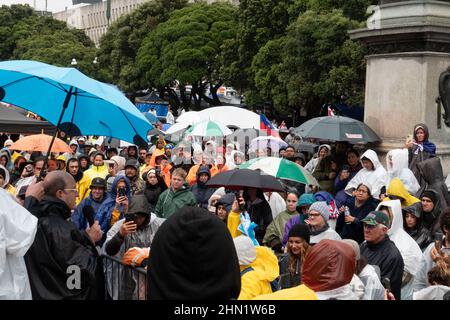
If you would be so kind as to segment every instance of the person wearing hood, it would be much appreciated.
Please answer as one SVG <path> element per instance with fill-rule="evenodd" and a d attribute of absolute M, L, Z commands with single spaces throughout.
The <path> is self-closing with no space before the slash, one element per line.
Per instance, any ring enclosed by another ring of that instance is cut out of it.
<path fill-rule="evenodd" d="M 229 193 L 224 195 L 217 200 L 214 205 L 215 209 L 215 215 L 226 224 L 228 223 L 228 218 L 229 214 L 231 211 L 233 203 L 234 202 L 236 198 L 234 194 L 233 193 Z"/>
<path fill-rule="evenodd" d="M 6 146 L 5 148 L 1 149 L 0 154 L 1 152 L 0 159 L 0 164 L 2 164 L 7 170 L 11 172 L 14 168 L 13 159 L 12 161 L 11 152 Z"/>
<path fill-rule="evenodd" d="M 215 142 L 211 140 L 210 140 L 206 142 L 203 153 L 203 161 L 208 165 L 212 165 L 212 167 L 215 163 L 216 157 L 217 151 L 216 153 L 217 146 Z"/>
<path fill-rule="evenodd" d="M 162 177 L 158 175 L 155 169 L 151 169 L 143 174 L 143 178 L 146 182 L 145 185 L 144 194 L 148 201 L 150 205 L 152 213 L 156 205 L 158 200 L 161 193 L 167 189 L 167 186 Z"/>
<path fill-rule="evenodd" d="M 155 210 L 156 215 L 162 218 L 167 218 L 177 211 L 179 209 L 185 206 L 196 206 L 197 202 L 194 194 L 190 191 L 188 186 L 186 183 L 186 177 L 187 173 L 183 169 L 179 168 L 173 171 L 171 179 L 171 183 L 170 187 L 161 194 L 156 205 Z"/>
<path fill-rule="evenodd" d="M 0 261 L 0 281 L 1 285 L 0 292 L 0 300 L 31 300 L 32 297 L 29 280 L 25 263 L 24 256 L 33 243 L 37 228 L 38 219 L 27 210 L 16 202 L 6 191 L 0 188 L 0 221 L 2 221 L 2 226 L 0 229 L 0 256 L 2 257 Z"/>
<path fill-rule="evenodd" d="M 415 195 L 419 190 L 420 186 L 414 174 L 408 167 L 408 149 L 395 149 L 388 152 L 386 158 L 386 165 L 388 176 L 388 184 L 395 178 L 399 178 L 407 190 L 411 195 Z"/>
<path fill-rule="evenodd" d="M 237 168 L 240 165 L 245 162 L 245 154 L 238 150 L 234 150 L 231 152 L 230 161 L 226 160 L 228 161 L 226 163 L 230 170 Z"/>
<path fill-rule="evenodd" d="M 412 299 L 413 287 L 414 279 L 418 273 L 420 264 L 422 259 L 422 251 L 418 245 L 411 236 L 406 233 L 403 226 L 403 215 L 399 200 L 395 200 L 391 201 L 384 201 L 380 203 L 376 210 L 379 210 L 389 214 L 391 222 L 387 234 L 392 242 L 393 242 L 400 252 L 404 263 L 404 268 L 401 286 L 401 300 L 408 300 Z"/>
<path fill-rule="evenodd" d="M 370 212 L 375 210 L 379 202 L 379 201 L 372 197 L 370 187 L 361 183 L 356 190 L 356 194 L 347 200 L 339 210 L 340 213 L 337 222 L 336 230 L 343 239 L 350 239 L 354 240 L 360 245 L 364 240 L 364 229 L 362 221 Z M 344 215 L 346 205 L 349 210 L 350 215 Z"/>
<path fill-rule="evenodd" d="M 313 194 L 309 193 L 305 193 L 300 196 L 298 201 L 296 211 L 300 214 L 292 217 L 285 223 L 284 235 L 282 241 L 282 247 L 285 248 L 287 244 L 288 240 L 288 235 L 291 228 L 296 224 L 305 224 L 305 220 L 308 218 L 307 213 L 310 207 L 316 200 Z"/>
<path fill-rule="evenodd" d="M 78 142 L 74 139 L 73 139 L 69 142 L 69 146 L 72 151 L 72 152 L 69 153 L 69 152 L 64 153 L 63 155 L 66 161 L 74 157 L 78 158 L 81 154 L 78 150 L 79 144 L 78 146 Z"/>
<path fill-rule="evenodd" d="M 402 208 L 409 206 L 420 201 L 419 199 L 411 195 L 407 190 L 400 179 L 398 178 L 393 178 L 390 182 L 387 188 L 386 200 L 400 200 Z"/>
<path fill-rule="evenodd" d="M 143 193 L 145 185 L 144 181 L 139 174 L 139 161 L 133 158 L 129 158 L 126 163 L 125 166 L 125 175 L 128 179 L 130 182 L 131 192 L 131 196 L 132 196 Z"/>
<path fill-rule="evenodd" d="M 82 200 L 89 196 L 89 187 L 92 181 L 81 171 L 79 161 L 77 158 L 70 158 L 67 163 L 66 171 L 71 175 L 72 175 L 76 182 L 77 193 L 77 197 L 76 204 L 78 206 Z"/>
<path fill-rule="evenodd" d="M 102 235 L 98 222 L 94 223 L 91 227 L 84 231 L 80 231 L 69 219 L 71 215 L 71 210 L 75 208 L 77 190 L 74 178 L 69 173 L 62 171 L 55 171 L 47 174 L 43 181 L 44 185 L 45 195 L 39 205 L 38 224 L 35 240 L 25 256 L 26 264 L 32 292 L 33 300 L 85 300 L 100 299 L 104 297 L 103 268 L 99 255 L 94 244 L 101 239 Z M 70 285 L 74 266 L 78 267 L 81 275 L 79 286 Z"/>
<path fill-rule="evenodd" d="M 225 162 L 227 166 L 231 169 L 233 169 L 235 166 L 233 156 L 233 151 L 236 151 L 236 147 L 235 147 L 234 143 L 229 143 L 226 145 L 225 154 Z"/>
<path fill-rule="evenodd" d="M 315 170 L 319 162 L 323 159 L 331 154 L 331 146 L 326 144 L 322 144 L 324 145 L 320 145 L 318 149 L 317 156 L 314 157 L 306 164 L 305 169 L 309 171 L 310 173 L 314 173 Z"/>
<path fill-rule="evenodd" d="M 78 158 L 80 165 L 80 170 L 84 172 L 89 169 L 90 165 L 90 163 L 89 156 L 88 156 L 84 154 L 80 154 L 77 158 Z"/>
<path fill-rule="evenodd" d="M 149 260 L 147 272 L 147 285 L 148 300 L 228 300 L 238 298 L 241 288 L 241 281 L 238 258 L 234 244 L 226 225 L 206 210 L 195 207 L 184 207 L 172 215 L 161 225 L 152 242 L 150 250 L 151 254 Z"/>
<path fill-rule="evenodd" d="M 402 278 L 404 270 L 404 262 L 401 253 L 393 241 L 389 238 L 388 233 L 390 223 L 388 214 L 382 211 L 371 211 L 362 221 L 364 224 L 364 236 L 366 241 L 362 243 L 360 247 L 361 255 L 366 258 L 369 264 L 378 266 L 380 270 L 380 279 L 388 278 L 390 279 L 391 287 L 391 292 L 398 301 L 401 297 L 401 292 Z M 396 202 L 400 211 L 400 203 L 397 199 Z"/>
<path fill-rule="evenodd" d="M 302 269 L 301 285 L 292 288 L 280 290 L 274 293 L 258 296 L 256 300 L 329 300 L 333 299 L 338 300 L 356 300 L 357 298 L 353 293 L 350 284 L 355 271 L 355 253 L 348 244 L 340 241 L 325 239 L 310 248 L 305 258 Z"/>
<path fill-rule="evenodd" d="M 14 168 L 10 173 L 10 183 L 14 186 L 16 182 L 21 176 L 23 169 L 22 163 L 28 162 L 27 161 L 24 155 L 20 155 L 15 159 L 14 164 Z"/>
<path fill-rule="evenodd" d="M 426 247 L 432 242 L 431 232 L 423 226 L 423 222 L 422 215 L 423 215 L 421 202 L 417 202 L 410 206 L 406 207 L 402 209 L 403 217 L 403 225 L 405 230 L 416 242 L 423 251 Z"/>
<path fill-rule="evenodd" d="M 116 222 L 107 233 L 107 237 L 102 249 L 103 252 L 110 256 L 114 256 L 122 260 L 125 265 L 130 265 L 134 267 L 141 266 L 145 266 L 148 259 L 148 255 L 142 253 L 139 257 L 140 252 L 139 248 L 148 249 L 151 245 L 156 232 L 165 220 L 157 217 L 156 215 L 150 212 L 151 207 L 144 195 L 137 195 L 132 198 L 127 212 L 125 216 L 130 216 L 134 215 L 134 219 L 129 221 L 124 218 Z M 145 299 L 145 295 L 138 291 L 137 283 L 140 281 L 139 277 L 134 273 L 127 272 L 125 268 L 122 268 L 119 273 L 111 274 L 120 278 L 121 287 L 112 292 L 113 287 L 111 283 L 107 283 L 108 290 L 113 300 Z M 106 271 L 112 273 L 112 265 L 108 265 Z M 145 288 L 145 285 L 140 285 L 141 288 Z M 118 281 L 118 279 L 114 279 L 111 281 Z"/>
<path fill-rule="evenodd" d="M 17 195 L 16 194 L 16 189 L 9 183 L 10 177 L 8 170 L 2 165 L 0 165 L 0 188 L 2 188 L 6 190 L 7 192 L 13 196 Z"/>
<path fill-rule="evenodd" d="M 238 300 L 249 300 L 257 296 L 264 294 L 271 293 L 272 289 L 271 282 L 275 280 L 279 275 L 279 269 L 277 257 L 275 255 L 269 248 L 260 246 L 256 247 L 255 246 L 250 238 L 244 235 L 241 235 L 233 239 L 239 261 L 241 278 L 241 289 Z"/>
<path fill-rule="evenodd" d="M 299 214 L 296 209 L 297 205 L 299 199 L 297 194 L 293 192 L 288 192 L 286 199 L 286 210 L 279 213 L 269 225 L 264 236 L 263 240 L 263 244 L 271 248 L 278 253 L 282 253 L 282 241 L 284 237 L 284 233 L 286 224 L 292 217 L 300 215 Z"/>
<path fill-rule="evenodd" d="M 434 238 L 436 232 L 440 229 L 439 222 L 439 218 L 441 214 L 446 207 L 442 208 L 440 199 L 438 194 L 435 190 L 429 189 L 423 192 L 420 197 L 423 219 L 423 225 L 431 234 L 432 238 Z"/>
<path fill-rule="evenodd" d="M 107 182 L 107 191 L 110 192 L 111 190 L 112 184 L 116 176 L 121 175 L 125 175 L 125 168 L 126 160 L 124 157 L 115 155 L 116 156 L 112 156 L 109 160 L 105 160 L 106 165 L 107 163 L 108 169 L 108 175 L 104 178 Z"/>
<path fill-rule="evenodd" d="M 119 220 L 123 218 L 128 208 L 129 203 L 131 199 L 131 188 L 130 183 L 127 177 L 123 176 L 117 176 L 112 184 L 112 188 L 108 195 L 107 199 L 104 201 L 98 210 L 94 220 L 98 220 L 105 237 L 106 239 L 106 234 L 109 229 L 113 225 Z"/>
<path fill-rule="evenodd" d="M 369 185 L 372 191 L 372 196 L 377 199 L 379 199 L 381 190 L 387 185 L 388 177 L 387 172 L 381 164 L 375 151 L 369 149 L 361 155 L 360 160 L 363 167 L 348 183 L 345 189 L 348 196 L 352 196 L 357 187 L 360 183 L 364 183 L 365 185 Z"/>
<path fill-rule="evenodd" d="M 341 238 L 338 233 L 329 226 L 328 223 L 330 215 L 330 208 L 325 201 L 317 201 L 311 205 L 308 211 L 308 217 L 305 223 L 309 226 L 310 232 L 310 243 L 315 244 L 324 239 L 341 240 Z"/>
<path fill-rule="evenodd" d="M 197 172 L 197 176 L 196 180 L 197 182 L 189 189 L 194 195 L 196 199 L 198 206 L 205 209 L 208 209 L 208 202 L 210 198 L 216 189 L 207 187 L 206 184 L 211 178 L 211 174 L 208 166 L 201 166 Z"/>
<path fill-rule="evenodd" d="M 278 290 L 297 286 L 301 284 L 302 265 L 305 259 L 306 254 L 310 248 L 309 241 L 310 243 L 310 232 L 308 226 L 301 224 L 296 224 L 289 230 L 287 247 L 286 248 L 286 253 L 279 256 L 280 276 L 278 282 Z"/>
<path fill-rule="evenodd" d="M 293 127 L 290 127 L 289 129 L 289 133 L 287 135 L 284 140 L 288 145 L 292 143 L 293 143 L 295 135 L 295 131 Z"/>
<path fill-rule="evenodd" d="M 136 145 L 130 145 L 129 147 L 128 145 L 128 150 L 126 160 L 128 160 L 133 159 L 138 160 L 139 156 L 139 151 Z"/>
<path fill-rule="evenodd" d="M 420 162 L 417 166 L 422 178 L 424 183 L 420 189 L 417 194 L 421 196 L 425 189 L 426 190 L 431 189 L 437 192 L 440 203 L 440 207 L 441 211 L 450 205 L 450 195 L 448 191 L 447 187 L 445 183 L 441 161 L 439 157 L 436 157 Z"/>
<path fill-rule="evenodd" d="M 436 157 L 436 145 L 428 140 L 429 138 L 429 131 L 426 125 L 421 123 L 414 126 L 413 137 L 406 140 L 405 146 L 408 150 L 409 167 L 416 177 L 417 180 L 422 187 L 425 183 L 423 180 L 419 169 L 417 166 L 419 163 L 430 158 Z"/>
<path fill-rule="evenodd" d="M 450 208 L 446 208 L 442 213 L 439 223 L 441 231 L 443 235 L 442 241 L 439 242 L 437 241 L 430 243 L 423 253 L 423 258 L 419 266 L 418 265 L 419 271 L 414 282 L 414 291 L 415 293 L 432 285 L 429 281 L 428 276 L 428 272 L 436 266 L 436 262 L 438 258 L 446 255 L 450 257 Z"/>
<path fill-rule="evenodd" d="M 104 162 L 105 158 L 104 154 L 100 152 L 95 152 L 93 158 L 93 163 L 91 167 L 83 173 L 89 178 L 90 182 L 91 181 L 96 177 L 100 177 L 104 179 L 105 179 L 108 174 L 108 169 Z"/>

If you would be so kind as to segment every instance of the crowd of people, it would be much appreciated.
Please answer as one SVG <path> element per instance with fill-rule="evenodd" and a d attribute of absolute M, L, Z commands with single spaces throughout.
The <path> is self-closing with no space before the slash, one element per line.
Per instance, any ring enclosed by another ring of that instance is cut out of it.
<path fill-rule="evenodd" d="M 200 140 L 188 136 L 175 146 L 160 136 L 146 147 L 132 145 L 122 148 L 105 148 L 104 143 L 82 136 L 69 141 L 70 153 L 46 155 L 38 152 L 28 153 L 9 149 L 14 142 L 8 139 L 1 150 L 0 165 L 0 299 L 290 299 L 325 300 L 330 299 L 381 300 L 448 299 L 450 286 L 450 196 L 444 181 L 443 169 L 434 144 L 429 141 L 427 125 L 418 124 L 403 148 L 389 151 L 384 166 L 375 151 L 341 142 L 317 145 L 317 152 L 313 155 L 301 151 L 301 139 L 291 129 L 285 139 L 288 146 L 273 150 L 266 148 L 249 152 L 245 142 L 239 143 L 212 137 Z M 281 157 L 301 165 L 315 177 L 319 185 L 305 185 L 283 179 L 285 192 L 265 192 L 261 188 L 245 187 L 239 192 L 225 188 L 209 188 L 208 181 L 214 176 L 234 169 L 250 158 L 265 156 Z M 147 297 L 140 292 L 140 280 L 129 269 L 146 268 Z M 113 262 L 105 257 L 115 257 L 123 263 L 113 279 L 104 276 L 114 267 Z"/>

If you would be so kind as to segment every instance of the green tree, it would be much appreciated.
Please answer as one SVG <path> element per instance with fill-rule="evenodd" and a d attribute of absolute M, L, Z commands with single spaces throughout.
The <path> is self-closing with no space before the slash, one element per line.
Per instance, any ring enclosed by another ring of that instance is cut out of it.
<path fill-rule="evenodd" d="M 310 114 L 317 111 L 317 107 L 324 103 L 340 101 L 344 96 L 348 104 L 359 104 L 363 103 L 365 73 L 364 48 L 358 43 L 349 39 L 347 31 L 361 27 L 361 23 L 349 19 L 339 10 L 335 10 L 330 13 L 318 13 L 314 11 L 308 11 L 299 16 L 296 22 L 290 25 L 286 36 L 276 41 L 269 41 L 254 58 L 252 67 L 255 74 L 255 81 L 263 97 L 272 101 L 275 109 L 280 112 L 286 113 L 293 108 L 306 108 Z M 277 47 L 281 48 L 280 53 L 273 53 Z"/>
<path fill-rule="evenodd" d="M 123 90 L 133 95 L 137 90 L 142 89 L 141 83 L 142 73 L 136 66 L 136 59 L 137 53 L 145 36 L 153 30 L 162 22 L 166 21 L 173 10 L 180 9 L 187 5 L 188 0 L 154 0 L 145 3 L 129 14 L 123 16 L 113 23 L 101 40 L 99 49 L 97 54 L 100 68 L 100 76 L 103 81 L 111 82 L 117 85 Z M 176 96 L 173 92 L 172 96 Z"/>
<path fill-rule="evenodd" d="M 236 31 L 236 7 L 226 3 L 214 3 L 210 5 L 203 3 L 198 3 L 173 12 L 168 21 L 162 23 L 151 33 L 145 39 L 138 53 L 137 62 L 138 69 L 145 70 L 144 79 L 148 87 L 171 87 L 178 81 L 183 105 L 188 110 L 192 100 L 196 109 L 200 108 L 200 103 L 202 99 L 209 103 L 216 105 L 221 104 L 216 93 L 218 88 L 224 83 L 220 73 L 221 61 L 218 56 L 222 50 L 222 46 L 226 41 L 234 38 Z M 210 90 L 213 96 L 212 100 L 205 95 L 205 88 L 210 85 Z M 191 94 L 187 96 L 185 88 L 186 83 L 192 85 Z"/>
<path fill-rule="evenodd" d="M 44 17 L 36 15 L 33 10 L 27 5 L 14 5 L 10 7 L 4 6 L 0 7 L 0 38 L 4 44 L 0 50 L 0 56 L 2 60 L 15 59 L 26 59 L 40 61 L 59 66 L 69 66 L 72 58 L 76 58 L 80 69 L 89 74 L 93 74 L 93 67 L 92 62 L 95 55 L 95 48 L 93 42 L 87 37 L 83 31 L 74 29 L 69 29 L 65 23 L 54 19 L 50 17 Z"/>

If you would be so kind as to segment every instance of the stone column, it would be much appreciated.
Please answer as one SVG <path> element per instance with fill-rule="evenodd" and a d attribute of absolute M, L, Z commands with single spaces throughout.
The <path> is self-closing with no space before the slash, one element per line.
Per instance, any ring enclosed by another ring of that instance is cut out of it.
<path fill-rule="evenodd" d="M 350 31 L 350 37 L 360 41 L 368 47 L 364 120 L 384 141 L 374 149 L 383 154 L 394 148 L 402 148 L 407 135 L 412 133 L 414 124 L 422 122 L 426 123 L 430 130 L 430 140 L 437 145 L 437 153 L 441 157 L 445 175 L 450 172 L 450 128 L 442 121 L 438 129 L 438 109 L 435 101 L 439 94 L 438 83 L 440 74 L 450 66 L 450 1 L 412 0 L 407 1 L 381 0 L 379 6 L 373 7 L 373 14 L 368 21 L 368 28 Z"/>

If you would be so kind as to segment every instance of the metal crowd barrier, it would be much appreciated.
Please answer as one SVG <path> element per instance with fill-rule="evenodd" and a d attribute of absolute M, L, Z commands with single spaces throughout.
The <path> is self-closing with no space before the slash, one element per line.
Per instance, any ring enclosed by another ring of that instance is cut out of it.
<path fill-rule="evenodd" d="M 105 298 L 108 300 L 145 300 L 147 295 L 147 272 L 145 268 L 128 266 L 123 264 L 120 258 L 114 256 L 102 255 L 104 268 L 105 290 Z"/>

